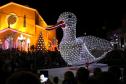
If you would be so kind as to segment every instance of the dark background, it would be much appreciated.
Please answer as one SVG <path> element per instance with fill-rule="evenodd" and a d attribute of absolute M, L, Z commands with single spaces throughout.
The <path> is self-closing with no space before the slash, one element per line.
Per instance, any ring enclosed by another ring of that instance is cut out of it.
<path fill-rule="evenodd" d="M 126 7 L 125 3 L 121 3 L 117 1 L 118 2 L 108 2 L 103 0 L 102 2 L 91 1 L 87 2 L 82 0 L 0 0 L 0 5 L 3 5 L 7 3 L 12 1 L 18 3 L 22 5 L 26 5 L 32 8 L 34 8 L 38 10 L 40 14 L 44 19 L 47 23 L 48 25 L 52 25 L 55 24 L 58 18 L 59 14 L 65 11 L 69 11 L 75 13 L 78 19 L 77 28 L 77 36 L 83 36 L 86 31 L 87 35 L 92 35 L 97 36 L 102 38 L 106 38 L 108 32 L 110 32 L 120 27 L 121 27 L 121 20 L 124 15 L 125 15 L 126 11 Z M 61 30 L 56 30 L 58 31 L 57 34 L 59 36 L 61 36 Z"/>

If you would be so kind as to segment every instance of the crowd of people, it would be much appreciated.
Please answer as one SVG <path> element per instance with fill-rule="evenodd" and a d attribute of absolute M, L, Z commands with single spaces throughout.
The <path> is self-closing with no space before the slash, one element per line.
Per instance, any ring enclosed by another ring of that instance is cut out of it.
<path fill-rule="evenodd" d="M 14 49 L 10 49 L 12 50 L 0 50 L 0 63 L 2 66 L 7 65 L 5 66 L 9 66 L 15 69 L 20 68 L 30 68 L 30 69 L 34 68 L 38 69 L 39 68 L 43 69 L 44 67 L 44 69 L 47 68 L 47 69 L 49 68 L 62 67 L 67 65 L 67 63 L 65 63 L 65 62 L 62 58 L 59 52 L 58 51 L 56 52 L 50 52 L 52 51 L 44 52 L 40 51 L 28 52 L 22 51 L 22 52 L 18 50 Z"/>
<path fill-rule="evenodd" d="M 46 52 L 37 51 L 29 52 L 22 51 L 22 52 L 15 49 L 8 50 L 4 50 L 0 49 L 0 84 L 42 84 L 40 81 L 40 74 L 37 73 L 37 69 L 48 69 L 53 68 L 69 66 L 67 64 L 62 58 L 59 52 L 49 52 L 48 50 L 48 53 Z M 65 73 L 64 74 L 64 79 L 62 82 L 62 84 L 89 84 L 94 83 L 101 84 L 105 84 L 109 83 L 114 84 L 125 84 L 126 82 L 126 62 L 125 49 L 124 51 L 120 50 L 114 50 L 109 53 L 101 60 L 99 62 L 108 64 L 109 66 L 109 67 L 108 71 L 104 72 L 99 68 L 94 69 L 93 75 L 90 75 L 90 71 L 87 69 L 83 67 L 80 67 L 77 71 L 75 76 L 73 73 L 74 72 L 68 71 Z M 45 84 L 59 84 L 59 81 L 57 81 L 61 78 L 55 77 L 54 78 L 51 82 L 49 78 L 47 82 L 43 83 Z"/>
<path fill-rule="evenodd" d="M 36 51 L 30 52 L 20 51 L 16 49 L 12 49 L 4 50 L 0 49 L 0 84 L 4 84 L 2 82 L 11 74 L 17 71 L 23 70 L 27 71 L 26 70 L 28 71 L 37 72 L 38 69 L 47 69 L 51 68 L 62 67 L 67 66 L 67 64 L 62 58 L 60 55 L 61 54 L 57 51 L 58 52 L 54 52 L 48 51 L 49 52 Z"/>
<path fill-rule="evenodd" d="M 91 76 L 89 70 L 84 67 L 82 67 L 78 68 L 78 69 L 75 75 L 74 74 L 72 71 L 66 71 L 64 74 L 64 81 L 63 79 L 62 84 L 93 84 L 91 83 L 95 84 L 93 83 L 98 84 L 125 84 L 126 82 L 126 70 L 124 67 L 123 70 L 116 66 L 111 66 L 113 67 L 109 67 L 108 71 L 104 71 L 104 72 L 99 68 L 95 68 L 92 75 Z M 49 78 L 47 81 L 43 82 L 40 81 L 39 74 L 34 73 L 29 71 L 22 71 L 24 70 L 16 72 L 11 75 L 6 79 L 5 83 L 0 83 L 3 84 L 59 84 L 59 79 L 58 77 L 54 77 L 52 82 Z"/>

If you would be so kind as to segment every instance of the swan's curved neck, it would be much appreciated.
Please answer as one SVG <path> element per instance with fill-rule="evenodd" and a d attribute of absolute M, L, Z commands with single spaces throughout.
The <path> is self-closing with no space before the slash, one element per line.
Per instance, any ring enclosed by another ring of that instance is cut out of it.
<path fill-rule="evenodd" d="M 62 40 L 68 41 L 72 41 L 76 39 L 76 27 L 70 26 L 71 27 L 64 28 L 63 31 L 63 39 Z"/>

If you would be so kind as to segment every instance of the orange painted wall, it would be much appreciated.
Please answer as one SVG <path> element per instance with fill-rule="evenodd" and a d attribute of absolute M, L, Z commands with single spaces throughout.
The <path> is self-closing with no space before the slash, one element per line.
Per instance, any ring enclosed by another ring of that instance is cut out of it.
<path fill-rule="evenodd" d="M 12 28 L 17 30 L 23 32 L 30 34 L 35 34 L 35 11 L 32 11 L 28 9 L 26 9 L 16 5 L 10 5 L 6 7 L 5 7 L 1 9 L 0 8 L 1 14 L 0 13 L 1 20 L 0 18 L 1 23 L 0 21 L 1 26 L 0 30 L 1 30 L 8 27 L 7 18 L 7 16 L 11 13 L 12 13 L 16 14 L 17 18 L 17 21 L 14 27 L 13 25 Z M 23 27 L 24 19 L 24 15 L 26 15 L 26 28 Z"/>

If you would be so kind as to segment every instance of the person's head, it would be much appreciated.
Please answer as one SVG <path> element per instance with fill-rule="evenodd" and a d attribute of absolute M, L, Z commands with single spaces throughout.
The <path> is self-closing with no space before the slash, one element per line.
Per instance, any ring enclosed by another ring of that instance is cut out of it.
<path fill-rule="evenodd" d="M 119 67 L 115 66 L 111 66 L 113 67 L 109 67 L 108 71 L 113 74 L 114 78 L 119 79 L 121 75 L 121 71 Z"/>
<path fill-rule="evenodd" d="M 56 84 L 58 84 L 59 80 L 59 78 L 57 76 L 53 78 L 53 82 Z"/>
<path fill-rule="evenodd" d="M 39 77 L 35 74 L 31 72 L 21 71 L 19 72 L 17 72 L 11 75 L 7 80 L 6 84 L 41 84 L 40 81 Z"/>
<path fill-rule="evenodd" d="M 81 82 L 86 81 L 88 80 L 89 76 L 89 71 L 83 67 L 80 67 L 77 71 L 76 76 L 77 80 Z"/>
<path fill-rule="evenodd" d="M 101 68 L 95 68 L 93 72 L 95 74 L 93 75 L 98 75 L 102 72 Z"/>
<path fill-rule="evenodd" d="M 64 78 L 66 80 L 73 80 L 74 79 L 74 75 L 72 71 L 67 71 L 66 73 L 65 71 Z"/>

